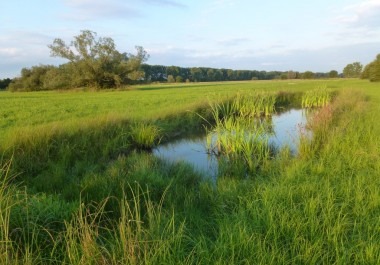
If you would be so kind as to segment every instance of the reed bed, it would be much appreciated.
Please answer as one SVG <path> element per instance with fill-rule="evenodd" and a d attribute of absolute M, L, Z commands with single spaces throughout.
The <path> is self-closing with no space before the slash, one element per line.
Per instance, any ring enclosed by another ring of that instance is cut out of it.
<path fill-rule="evenodd" d="M 306 91 L 302 96 L 302 108 L 316 108 L 323 107 L 327 105 L 331 102 L 332 98 L 332 91 L 328 90 L 326 86 L 322 86 L 315 89 Z"/>
<path fill-rule="evenodd" d="M 276 93 L 260 92 L 253 93 L 242 95 L 238 93 L 234 100 L 233 107 L 238 114 L 239 117 L 249 118 L 256 117 L 267 116 L 271 116 L 275 111 L 275 106 L 277 97 Z"/>
<path fill-rule="evenodd" d="M 206 148 L 208 152 L 218 156 L 223 156 L 224 162 L 229 163 L 243 162 L 247 170 L 246 171 L 251 173 L 258 169 L 263 162 L 270 158 L 270 147 L 268 143 L 268 119 L 260 119 L 261 116 L 270 117 L 275 111 L 276 95 L 272 93 L 257 93 L 245 95 L 237 94 L 233 100 L 222 103 L 212 103 L 211 106 L 214 123 L 213 128 L 208 130 L 208 135 L 206 143 Z"/>

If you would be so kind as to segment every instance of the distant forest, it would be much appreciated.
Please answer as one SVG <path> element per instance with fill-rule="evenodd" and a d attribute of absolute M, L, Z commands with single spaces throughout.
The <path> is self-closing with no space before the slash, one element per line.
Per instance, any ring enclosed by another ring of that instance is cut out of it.
<path fill-rule="evenodd" d="M 197 67 L 187 68 L 175 66 L 152 65 L 142 64 L 142 69 L 145 73 L 144 81 L 149 82 L 201 82 L 224 81 L 262 80 L 285 79 L 303 79 L 326 78 L 334 78 L 338 77 L 338 72 L 334 70 L 328 73 L 315 73 L 308 71 L 302 73 L 294 71 L 288 71 L 284 72 L 278 71 L 268 71 L 246 70 L 241 70 L 223 69 L 203 67 Z"/>
<path fill-rule="evenodd" d="M 8 78 L 0 81 L 0 89 L 7 89 L 13 91 L 39 91 L 44 90 L 69 89 L 82 87 L 95 88 L 115 88 L 133 84 L 146 84 L 158 82 L 172 83 L 193 82 L 233 81 L 253 80 L 294 79 L 336 78 L 339 77 L 338 72 L 333 70 L 327 73 L 315 73 L 308 71 L 302 73 L 294 71 L 288 71 L 284 72 L 278 71 L 238 70 L 201 67 L 195 67 L 189 68 L 174 66 L 170 66 L 141 64 L 139 72 L 139 77 L 116 86 L 113 82 L 110 86 L 97 86 L 92 83 L 78 82 L 73 78 L 77 76 L 74 69 L 70 69 L 72 65 L 69 63 L 58 66 L 44 65 L 34 66 L 30 68 L 23 68 L 21 71 L 21 76 L 13 79 Z"/>
<path fill-rule="evenodd" d="M 14 91 L 63 90 L 77 88 L 101 89 L 118 88 L 133 84 L 160 82 L 174 83 L 193 82 L 231 81 L 254 80 L 295 79 L 336 78 L 340 77 L 365 78 L 371 81 L 380 81 L 380 55 L 363 69 L 362 63 L 356 62 L 346 65 L 341 75 L 335 70 L 325 73 L 315 73 L 308 71 L 302 73 L 290 70 L 284 72 L 276 71 L 239 70 L 198 67 L 187 68 L 176 66 L 150 65 L 145 63 L 149 56 L 142 46 L 136 46 L 136 54 L 118 52 L 112 38 L 98 37 L 95 32 L 88 30 L 82 30 L 79 35 L 75 36 L 71 44 L 67 44 L 62 39 L 57 38 L 49 46 L 51 56 L 66 59 L 68 62 L 59 66 L 47 65 L 40 65 L 22 69 L 20 77 L 0 80 L 0 89 Z"/>

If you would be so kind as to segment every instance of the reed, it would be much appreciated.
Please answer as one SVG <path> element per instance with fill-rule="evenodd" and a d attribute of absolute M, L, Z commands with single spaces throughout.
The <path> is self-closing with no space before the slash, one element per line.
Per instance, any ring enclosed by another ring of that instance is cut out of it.
<path fill-rule="evenodd" d="M 237 94 L 233 101 L 225 104 L 218 102 L 211 105 L 212 112 L 215 124 L 212 129 L 208 129 L 208 134 L 206 142 L 206 148 L 208 152 L 220 156 L 224 156 L 224 159 L 232 163 L 239 161 L 244 164 L 247 172 L 253 172 L 258 169 L 263 162 L 269 158 L 270 148 L 268 142 L 268 136 L 266 133 L 269 127 L 266 119 L 261 120 L 259 117 L 272 115 L 275 110 L 275 106 L 276 98 L 275 94 L 269 93 L 261 93 L 253 95 L 245 95 Z"/>
<path fill-rule="evenodd" d="M 150 149 L 157 145 L 160 141 L 162 137 L 161 134 L 161 130 L 156 126 L 152 124 L 140 123 L 136 123 L 132 125 L 131 125 L 129 133 L 131 139 L 132 145 L 133 145 L 138 148 L 145 149 Z"/>
<path fill-rule="evenodd" d="M 233 101 L 233 105 L 234 109 L 238 116 L 248 118 L 264 116 L 271 116 L 275 111 L 276 97 L 276 93 L 262 92 L 255 92 L 257 93 L 252 93 L 241 95 L 243 94 L 238 93 Z"/>
<path fill-rule="evenodd" d="M 312 108 L 323 107 L 327 105 L 331 102 L 332 98 L 332 92 L 325 87 L 327 86 L 322 86 L 315 89 L 306 91 L 303 95 L 302 98 L 302 108 Z"/>

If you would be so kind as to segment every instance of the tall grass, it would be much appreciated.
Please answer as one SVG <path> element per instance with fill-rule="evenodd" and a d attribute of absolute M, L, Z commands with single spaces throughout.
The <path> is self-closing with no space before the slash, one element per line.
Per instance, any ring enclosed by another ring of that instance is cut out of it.
<path fill-rule="evenodd" d="M 257 94 L 243 96 L 239 94 L 231 101 L 211 103 L 212 114 L 214 123 L 212 129 L 209 129 L 206 145 L 208 152 L 218 156 L 222 155 L 224 158 L 219 160 L 225 165 L 230 164 L 243 163 L 246 169 L 246 173 L 253 173 L 266 161 L 270 158 L 270 147 L 268 143 L 268 126 L 266 126 L 267 120 L 258 118 L 262 116 L 270 116 L 275 112 L 276 95 L 272 93 L 261 93 Z"/>
<path fill-rule="evenodd" d="M 264 116 L 271 116 L 275 111 L 275 106 L 277 97 L 276 93 L 271 93 L 257 92 L 259 93 L 240 95 L 242 94 L 238 94 L 235 99 L 233 105 L 235 110 L 240 117 L 248 118 Z"/>
<path fill-rule="evenodd" d="M 132 145 L 134 145 L 139 148 L 146 149 L 150 149 L 157 145 L 160 141 L 162 137 L 161 134 L 161 130 L 156 126 L 152 124 L 138 123 L 136 123 L 132 125 L 129 133 L 132 141 Z"/>
<path fill-rule="evenodd" d="M 323 86 L 313 90 L 309 90 L 304 93 L 302 97 L 302 107 L 305 108 L 323 107 L 330 103 L 332 99 L 332 92 L 327 89 L 326 86 Z"/>
<path fill-rule="evenodd" d="M 10 237 L 10 232 L 11 232 L 9 227 L 10 213 L 12 207 L 16 203 L 13 195 L 15 190 L 10 184 L 11 178 L 9 174 L 10 162 L 0 164 L 0 264 L 10 264 L 14 257 L 14 254 L 12 246 L 13 243 Z"/>

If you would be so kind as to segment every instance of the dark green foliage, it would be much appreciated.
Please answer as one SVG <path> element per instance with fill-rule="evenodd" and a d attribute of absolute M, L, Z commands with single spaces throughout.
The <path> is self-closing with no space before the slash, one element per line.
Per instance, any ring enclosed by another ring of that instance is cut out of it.
<path fill-rule="evenodd" d="M 329 73 L 329 78 L 337 78 L 338 76 L 338 71 L 334 70 L 331 70 Z"/>
<path fill-rule="evenodd" d="M 175 66 L 151 65 L 143 64 L 142 68 L 145 73 L 145 81 L 150 82 L 164 82 L 168 80 L 170 74 L 178 83 L 179 78 L 193 82 L 227 81 L 259 80 L 272 80 L 282 76 L 282 79 L 297 79 L 304 78 L 299 72 L 293 71 L 282 72 L 280 71 L 271 71 L 243 70 L 221 69 L 202 67 L 197 67 L 187 68 Z M 318 72 L 308 77 L 309 79 L 316 78 L 328 78 L 330 73 L 324 73 Z M 169 78 L 173 81 L 173 79 Z"/>
<path fill-rule="evenodd" d="M 4 79 L 0 79 L 0 90 L 5 90 L 11 82 L 12 80 L 10 78 L 6 78 Z"/>

